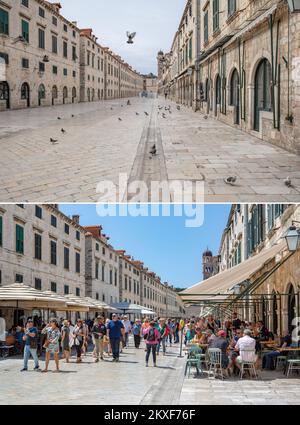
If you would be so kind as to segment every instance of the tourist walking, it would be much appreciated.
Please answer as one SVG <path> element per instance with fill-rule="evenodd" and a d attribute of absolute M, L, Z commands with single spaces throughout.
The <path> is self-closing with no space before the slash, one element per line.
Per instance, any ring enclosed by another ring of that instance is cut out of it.
<path fill-rule="evenodd" d="M 128 347 L 129 334 L 130 334 L 132 326 L 131 327 L 131 323 L 128 319 L 128 316 L 124 316 L 122 322 L 124 326 L 125 334 L 124 332 L 124 337 L 122 343 L 123 341 L 123 348 Z"/>
<path fill-rule="evenodd" d="M 161 318 L 159 320 L 158 330 L 160 334 L 160 339 L 158 344 L 157 345 L 157 355 L 159 355 L 159 353 L 161 345 L 162 345 L 163 350 L 163 354 L 165 357 L 166 353 L 166 343 L 168 336 L 170 332 L 169 328 L 166 323 L 165 319 Z"/>
<path fill-rule="evenodd" d="M 155 322 L 151 321 L 148 328 L 145 328 L 143 332 L 144 333 L 144 337 L 146 344 L 146 367 L 148 367 L 150 355 L 152 351 L 153 362 L 153 366 L 156 367 L 156 357 L 157 347 L 159 343 L 160 337 L 160 333 L 155 326 Z"/>
<path fill-rule="evenodd" d="M 52 319 L 46 326 L 42 331 L 42 334 L 48 335 L 45 343 L 44 344 L 44 348 L 46 349 L 45 368 L 42 372 L 46 373 L 47 371 L 48 373 L 48 368 L 51 356 L 53 353 L 56 366 L 56 371 L 54 372 L 59 372 L 59 340 L 61 335 L 60 331 L 58 327 L 58 323 L 56 319 Z"/>
<path fill-rule="evenodd" d="M 94 343 L 95 347 L 95 358 L 96 356 L 95 362 L 98 363 L 99 361 L 99 354 L 102 361 L 103 360 L 104 360 L 103 356 L 104 348 L 104 336 L 106 335 L 107 331 L 104 321 L 104 317 L 99 317 L 95 319 L 95 320 L 91 330 Z"/>
<path fill-rule="evenodd" d="M 135 348 L 138 349 L 139 349 L 141 340 L 141 330 L 142 326 L 141 325 L 141 321 L 138 319 L 137 318 L 133 326 L 132 331 L 134 338 Z"/>
<path fill-rule="evenodd" d="M 61 331 L 61 342 L 63 354 L 65 359 L 66 359 L 66 363 L 69 363 L 70 355 L 70 332 L 69 321 L 64 319 L 63 324 Z"/>
<path fill-rule="evenodd" d="M 113 360 L 114 362 L 118 362 L 119 360 L 120 348 L 120 343 L 122 339 L 124 336 L 125 331 L 124 326 L 121 320 L 119 320 L 117 315 L 113 313 L 112 318 L 108 324 L 107 327 L 107 334 L 109 338 L 111 346 L 113 356 Z"/>
<path fill-rule="evenodd" d="M 32 318 L 28 320 L 26 324 L 25 333 L 23 337 L 23 341 L 25 342 L 24 351 L 24 363 L 23 367 L 22 372 L 28 370 L 28 362 L 31 355 L 33 359 L 35 365 L 33 370 L 38 371 L 39 369 L 39 362 L 37 353 L 37 349 L 38 329 L 34 326 Z"/>
<path fill-rule="evenodd" d="M 82 361 L 82 349 L 84 342 L 85 334 L 85 330 L 83 325 L 83 321 L 79 319 L 75 327 L 73 335 L 74 337 L 74 344 L 76 349 L 77 357 L 77 363 L 81 363 Z"/>

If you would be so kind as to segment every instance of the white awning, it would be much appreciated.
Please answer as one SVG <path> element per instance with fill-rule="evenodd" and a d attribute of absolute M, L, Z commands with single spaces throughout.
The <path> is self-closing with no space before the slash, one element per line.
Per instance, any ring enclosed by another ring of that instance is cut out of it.
<path fill-rule="evenodd" d="M 231 268 L 197 284 L 179 293 L 179 295 L 184 302 L 211 301 L 219 301 L 227 297 L 233 293 L 233 287 L 248 280 L 266 264 L 273 259 L 279 254 L 287 250 L 287 248 L 285 240 L 281 240 L 278 244 L 264 250 L 232 268 Z"/>

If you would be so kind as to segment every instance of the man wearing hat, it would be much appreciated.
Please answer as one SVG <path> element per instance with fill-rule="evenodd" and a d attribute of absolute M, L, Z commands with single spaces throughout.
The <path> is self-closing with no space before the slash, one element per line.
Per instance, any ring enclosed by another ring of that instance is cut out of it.
<path fill-rule="evenodd" d="M 37 354 L 37 347 L 38 331 L 36 327 L 34 327 L 34 324 L 32 319 L 28 319 L 25 330 L 25 334 L 23 337 L 24 342 L 25 340 L 24 353 L 24 363 L 23 368 L 20 372 L 27 371 L 28 369 L 28 361 L 31 355 L 34 360 L 35 365 L 34 370 L 37 371 L 39 370 L 39 362 Z"/>
<path fill-rule="evenodd" d="M 227 368 L 229 363 L 229 359 L 227 353 L 228 342 L 226 338 L 226 333 L 224 330 L 220 330 L 217 335 L 217 336 L 213 341 L 211 347 L 212 348 L 217 348 L 221 350 L 222 354 L 222 366 L 225 370 Z"/>

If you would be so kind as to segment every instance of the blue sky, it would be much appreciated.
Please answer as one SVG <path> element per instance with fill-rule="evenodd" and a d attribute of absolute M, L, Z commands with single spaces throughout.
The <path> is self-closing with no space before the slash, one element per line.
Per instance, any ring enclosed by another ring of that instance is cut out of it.
<path fill-rule="evenodd" d="M 187 0 L 83 0 L 62 0 L 62 13 L 69 21 L 77 21 L 79 28 L 93 28 L 95 35 L 99 37 L 100 44 L 110 47 L 114 52 L 119 54 L 134 67 L 140 72 L 145 73 L 153 72 L 157 74 L 156 59 L 157 51 L 161 49 L 169 51 Z M 133 46 L 126 43 L 126 30 L 138 32 Z"/>
<path fill-rule="evenodd" d="M 136 259 L 144 262 L 146 267 L 157 273 L 163 281 L 167 281 L 177 287 L 188 287 L 202 280 L 202 253 L 208 246 L 214 253 L 218 252 L 221 236 L 227 221 L 230 205 L 205 205 L 203 226 L 195 228 L 189 228 L 185 227 L 186 217 L 129 217 L 100 217 L 97 213 L 95 205 L 69 204 L 71 205 L 60 205 L 60 209 L 67 215 L 80 214 L 80 224 L 84 226 L 100 224 L 103 226 L 103 232 L 111 237 L 110 242 L 115 249 L 124 249 Z"/>

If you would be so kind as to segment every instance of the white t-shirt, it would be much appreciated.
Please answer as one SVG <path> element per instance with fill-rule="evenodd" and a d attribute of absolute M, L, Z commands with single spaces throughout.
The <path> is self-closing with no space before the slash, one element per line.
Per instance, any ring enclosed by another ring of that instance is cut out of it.
<path fill-rule="evenodd" d="M 129 333 L 129 332 L 131 329 L 131 322 L 128 320 L 124 321 L 124 319 L 122 322 L 124 326 L 125 330 L 125 333 Z"/>
<path fill-rule="evenodd" d="M 245 351 L 251 350 L 255 351 L 256 342 L 255 339 L 254 339 L 247 335 L 243 336 L 245 337 L 238 338 L 240 339 L 238 340 L 235 348 L 240 351 L 242 351 L 247 350 Z"/>

